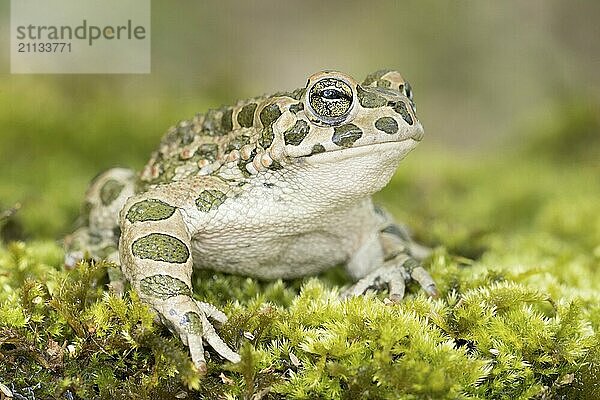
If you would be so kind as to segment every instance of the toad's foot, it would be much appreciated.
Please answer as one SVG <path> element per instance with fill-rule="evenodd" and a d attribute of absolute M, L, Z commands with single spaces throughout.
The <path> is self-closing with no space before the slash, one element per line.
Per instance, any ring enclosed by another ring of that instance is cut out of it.
<path fill-rule="evenodd" d="M 206 365 L 203 342 L 205 341 L 220 355 L 224 358 L 232 362 L 236 363 L 240 361 L 240 356 L 235 352 L 220 338 L 212 324 L 207 318 L 211 318 L 220 323 L 224 323 L 227 319 L 225 315 L 210 304 L 199 302 L 187 296 L 178 296 L 170 298 L 158 307 L 156 307 L 161 320 L 179 335 L 183 343 L 189 347 L 192 360 L 194 364 L 200 373 L 206 374 Z"/>
<path fill-rule="evenodd" d="M 382 209 L 377 207 L 374 210 L 374 216 L 378 221 L 380 229 L 377 235 L 371 236 L 353 256 L 348 265 L 347 269 L 357 282 L 342 293 L 342 297 L 358 296 L 372 289 L 378 290 L 387 289 L 391 300 L 398 301 L 404 297 L 406 284 L 412 280 L 417 282 L 431 298 L 439 295 L 434 281 L 428 272 L 421 266 L 421 261 L 431 253 L 429 249 L 414 242 L 411 238 L 407 228 L 394 222 L 391 216 Z"/>
<path fill-rule="evenodd" d="M 360 295 L 371 289 L 378 290 L 388 288 L 390 301 L 400 301 L 404 296 L 406 283 L 412 280 L 416 281 L 430 297 L 438 297 L 437 288 L 434 281 L 428 272 L 415 259 L 400 256 L 388 261 L 382 266 L 361 279 L 356 283 L 341 294 L 343 298 Z"/>

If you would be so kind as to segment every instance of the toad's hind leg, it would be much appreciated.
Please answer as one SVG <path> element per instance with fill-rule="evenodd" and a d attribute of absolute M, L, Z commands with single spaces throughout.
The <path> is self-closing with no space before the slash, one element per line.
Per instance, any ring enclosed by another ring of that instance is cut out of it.
<path fill-rule="evenodd" d="M 176 333 L 189 348 L 194 363 L 200 372 L 206 372 L 203 339 L 222 356 L 232 362 L 238 362 L 241 358 L 223 342 L 208 319 L 209 317 L 220 322 L 226 322 L 226 316 L 211 305 L 193 300 L 191 280 L 193 265 L 191 251 L 191 235 L 184 221 L 181 210 L 173 199 L 169 199 L 169 189 L 157 188 L 142 195 L 131 197 L 121 212 L 121 225 L 122 231 L 119 246 L 123 272 L 143 301 L 153 307 L 163 323 Z"/>
<path fill-rule="evenodd" d="M 66 252 L 65 265 L 72 268 L 80 259 L 89 258 L 97 260 L 104 259 L 119 264 L 118 249 L 118 242 L 120 233 L 118 216 L 120 211 L 129 197 L 134 195 L 136 175 L 132 170 L 121 168 L 113 168 L 97 176 L 91 183 L 87 191 L 78 223 L 80 227 L 74 232 L 65 238 L 64 243 Z"/>

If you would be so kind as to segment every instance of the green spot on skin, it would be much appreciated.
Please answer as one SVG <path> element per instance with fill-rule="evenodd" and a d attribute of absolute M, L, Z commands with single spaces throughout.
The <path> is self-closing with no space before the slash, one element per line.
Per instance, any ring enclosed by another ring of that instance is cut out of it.
<path fill-rule="evenodd" d="M 357 86 L 357 95 L 360 103 L 363 107 L 368 108 L 375 108 L 384 106 L 387 104 L 387 100 L 385 98 L 374 93 L 373 92 L 364 90 L 361 86 Z"/>
<path fill-rule="evenodd" d="M 260 120 L 263 126 L 264 127 L 268 127 L 272 125 L 274 121 L 281 116 L 282 112 L 277 104 L 271 104 L 262 109 L 259 115 Z"/>
<path fill-rule="evenodd" d="M 248 128 L 253 126 L 254 118 L 254 114 L 257 107 L 257 103 L 251 103 L 242 107 L 240 111 L 237 116 L 237 120 L 240 126 Z"/>
<path fill-rule="evenodd" d="M 414 121 L 413 121 L 412 117 L 408 111 L 406 104 L 402 101 L 398 101 L 390 104 L 395 112 L 399 113 L 402 117 L 409 125 L 413 125 Z"/>
<path fill-rule="evenodd" d="M 266 149 L 272 144 L 274 137 L 273 129 L 272 128 L 272 124 L 280 117 L 282 113 L 278 105 L 274 104 L 271 104 L 262 109 L 259 115 L 260 120 L 264 128 L 263 128 L 261 136 L 259 139 L 259 144 L 262 148 Z"/>
<path fill-rule="evenodd" d="M 362 135 L 362 132 L 360 128 L 353 124 L 346 124 L 334 128 L 334 134 L 331 140 L 338 146 L 347 148 L 352 146 Z"/>
<path fill-rule="evenodd" d="M 221 126 L 224 131 L 229 132 L 233 129 L 233 127 L 232 114 L 233 110 L 229 108 L 224 111 L 221 122 Z"/>
<path fill-rule="evenodd" d="M 313 147 L 310 155 L 312 155 L 322 153 L 326 151 L 324 147 L 320 144 L 315 144 Z"/>
<path fill-rule="evenodd" d="M 261 133 L 261 137 L 260 137 L 258 142 L 260 146 L 264 149 L 267 149 L 272 143 L 274 139 L 274 134 L 271 126 L 268 127 L 263 129 Z"/>
<path fill-rule="evenodd" d="M 366 77 L 362 84 L 362 85 L 367 86 L 371 85 L 374 82 L 379 81 L 381 77 L 391 71 L 391 70 L 387 69 L 383 69 L 370 74 Z"/>
<path fill-rule="evenodd" d="M 185 263 L 189 257 L 189 251 L 185 243 L 175 237 L 166 234 L 156 233 L 152 233 L 134 241 L 132 247 L 132 252 L 134 256 L 144 259 L 150 259 L 156 261 L 161 261 L 175 263 Z"/>
<path fill-rule="evenodd" d="M 302 102 L 294 104 L 292 104 L 289 108 L 290 112 L 296 114 L 304 109 L 304 106 Z"/>
<path fill-rule="evenodd" d="M 305 95 L 306 89 L 307 88 L 301 88 L 297 89 L 292 92 L 293 96 L 292 97 L 297 100 L 300 100 Z"/>
<path fill-rule="evenodd" d="M 284 138 L 285 144 L 289 144 L 297 146 L 301 143 L 308 133 L 309 133 L 310 129 L 307 122 L 303 120 L 298 120 L 293 127 L 284 132 Z"/>
<path fill-rule="evenodd" d="M 375 127 L 379 130 L 384 132 L 388 134 L 396 134 L 398 131 L 398 124 L 394 118 L 390 117 L 382 117 L 378 119 L 377 119 L 375 123 Z"/>
<path fill-rule="evenodd" d="M 381 79 L 377 81 L 377 86 L 380 87 L 389 88 L 391 86 L 391 82 L 387 80 L 383 79 Z"/>
<path fill-rule="evenodd" d="M 166 275 L 155 275 L 144 278 L 140 281 L 140 292 L 147 296 L 157 298 L 164 300 L 174 296 L 183 295 L 191 296 L 191 290 L 184 282 L 176 278 Z"/>
<path fill-rule="evenodd" d="M 203 335 L 203 330 L 202 321 L 199 315 L 195 312 L 188 312 L 184 314 L 181 320 L 181 324 L 186 332 L 193 334 L 199 335 Z"/>
<path fill-rule="evenodd" d="M 217 209 L 226 199 L 226 194 L 218 190 L 212 190 L 205 190 L 201 192 L 195 203 L 199 210 L 204 212 L 208 212 L 212 210 Z"/>
<path fill-rule="evenodd" d="M 118 198 L 120 194 L 124 187 L 124 185 L 116 180 L 110 179 L 103 185 L 100 191 L 100 198 L 103 205 L 108 205 Z"/>
<path fill-rule="evenodd" d="M 131 222 L 157 221 L 166 219 L 172 216 L 176 209 L 168 204 L 156 199 L 148 199 L 134 204 L 127 213 L 126 218 Z"/>

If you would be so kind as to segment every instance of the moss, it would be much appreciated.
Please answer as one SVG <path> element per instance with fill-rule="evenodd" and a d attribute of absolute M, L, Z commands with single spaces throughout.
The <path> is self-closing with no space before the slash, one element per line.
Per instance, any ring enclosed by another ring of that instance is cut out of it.
<path fill-rule="evenodd" d="M 334 271 L 325 276 L 294 281 L 262 283 L 248 278 L 205 272 L 195 274 L 195 290 L 202 298 L 222 307 L 232 318 L 220 331 L 225 340 L 240 351 L 244 359 L 237 365 L 225 364 L 212 351 L 207 377 L 200 378 L 194 371 L 184 346 L 165 329 L 152 323 L 152 315 L 131 291 L 122 300 L 105 291 L 107 263 L 82 264 L 69 273 L 60 268 L 61 251 L 55 244 L 43 243 L 14 243 L 0 250 L 0 284 L 6 289 L 0 296 L 0 382 L 13 384 L 17 391 L 35 387 L 37 397 L 58 397 L 68 392 L 81 398 L 120 396 L 140 398 L 169 398 L 190 390 L 198 396 L 235 396 L 248 398 L 258 393 L 288 398 L 528 398 L 542 393 L 587 398 L 597 391 L 599 308 L 596 291 L 577 288 L 578 277 L 552 275 L 552 266 L 540 266 L 545 257 L 530 256 L 532 262 L 514 268 L 510 257 L 502 264 L 496 243 L 479 261 L 470 261 L 437 249 L 428 262 L 444 296 L 435 301 L 414 290 L 400 305 L 386 305 L 384 295 L 359 297 L 342 302 L 337 299 L 337 284 L 346 279 Z M 526 249 L 536 245 L 530 238 L 523 238 Z M 590 285 L 597 291 L 597 278 Z M 537 243 L 539 255 L 546 254 Z"/>

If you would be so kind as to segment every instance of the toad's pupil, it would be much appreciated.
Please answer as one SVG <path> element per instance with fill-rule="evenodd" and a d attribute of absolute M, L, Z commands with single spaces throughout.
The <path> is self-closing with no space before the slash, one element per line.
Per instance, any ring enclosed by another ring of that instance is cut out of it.
<path fill-rule="evenodd" d="M 333 100 L 341 99 L 343 96 L 341 95 L 343 94 L 338 91 L 334 89 L 326 89 L 322 91 L 321 96 L 326 99 Z"/>

